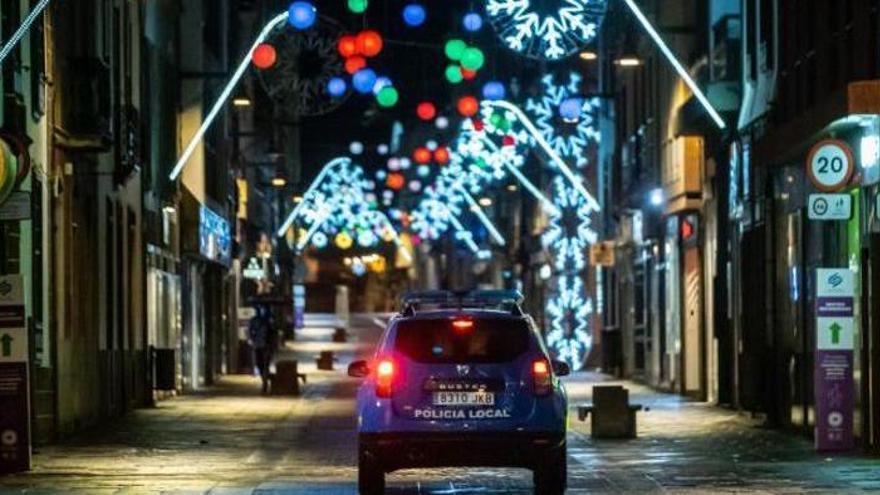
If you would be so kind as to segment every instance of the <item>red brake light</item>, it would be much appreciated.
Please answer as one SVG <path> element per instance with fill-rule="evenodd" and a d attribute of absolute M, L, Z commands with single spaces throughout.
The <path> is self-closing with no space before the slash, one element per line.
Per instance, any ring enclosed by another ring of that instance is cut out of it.
<path fill-rule="evenodd" d="M 458 319 L 460 320 L 453 320 L 452 325 L 455 332 L 459 334 L 469 333 L 474 327 L 474 322 L 471 320 Z"/>
<path fill-rule="evenodd" d="M 383 359 L 378 364 L 376 368 L 376 392 L 377 396 L 386 398 L 391 396 L 395 372 L 395 366 L 393 361 L 389 359 Z"/>
<path fill-rule="evenodd" d="M 533 362 L 532 367 L 532 372 L 534 383 L 534 390 L 536 395 L 546 395 L 552 390 L 552 377 L 549 362 L 545 359 L 540 359 Z"/>

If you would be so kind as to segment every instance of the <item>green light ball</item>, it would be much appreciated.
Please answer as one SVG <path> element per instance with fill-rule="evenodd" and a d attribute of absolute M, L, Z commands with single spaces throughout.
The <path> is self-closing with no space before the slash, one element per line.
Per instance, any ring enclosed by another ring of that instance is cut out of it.
<path fill-rule="evenodd" d="M 367 8 L 368 4 L 368 0 L 348 0 L 348 8 L 354 13 L 363 13 Z"/>
<path fill-rule="evenodd" d="M 450 59 L 455 61 L 459 61 L 464 53 L 468 49 L 467 44 L 463 40 L 459 39 L 452 39 L 447 42 L 444 49 L 446 56 Z"/>
<path fill-rule="evenodd" d="M 474 71 L 478 70 L 485 64 L 485 58 L 483 52 L 478 48 L 474 47 L 470 47 L 465 49 L 461 56 L 461 65 L 466 69 Z"/>
<path fill-rule="evenodd" d="M 376 97 L 378 102 L 380 106 L 387 108 L 392 107 L 398 103 L 399 97 L 398 91 L 394 87 L 390 86 L 384 86 L 379 92 Z"/>
<path fill-rule="evenodd" d="M 463 80 L 463 76 L 459 65 L 452 64 L 446 67 L 445 76 L 448 81 L 453 84 L 460 84 Z"/>

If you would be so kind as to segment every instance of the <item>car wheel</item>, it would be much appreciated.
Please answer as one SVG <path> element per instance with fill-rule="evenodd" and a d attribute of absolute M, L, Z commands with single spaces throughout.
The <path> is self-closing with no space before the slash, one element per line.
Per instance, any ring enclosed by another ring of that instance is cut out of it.
<path fill-rule="evenodd" d="M 537 495 L 560 495 L 564 494 L 567 483 L 567 451 L 565 443 L 561 447 L 550 452 L 539 465 L 535 467 L 533 471 L 534 493 Z"/>
<path fill-rule="evenodd" d="M 358 472 L 358 490 L 361 495 L 380 495 L 384 493 L 385 489 L 385 475 L 384 471 L 378 463 L 374 460 L 369 459 L 362 451 L 359 457 Z"/>

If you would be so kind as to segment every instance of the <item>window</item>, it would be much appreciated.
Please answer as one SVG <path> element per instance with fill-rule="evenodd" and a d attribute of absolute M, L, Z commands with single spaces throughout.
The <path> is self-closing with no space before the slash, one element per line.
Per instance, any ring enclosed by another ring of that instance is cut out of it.
<path fill-rule="evenodd" d="M 394 345 L 395 349 L 411 359 L 421 363 L 490 363 L 509 362 L 528 350 L 530 330 L 528 324 L 523 320 L 504 318 L 480 318 L 470 319 L 461 319 L 437 319 L 404 321 L 398 325 L 396 339 Z M 455 328 L 454 324 L 461 321 L 471 322 L 472 326 L 464 328 Z"/>

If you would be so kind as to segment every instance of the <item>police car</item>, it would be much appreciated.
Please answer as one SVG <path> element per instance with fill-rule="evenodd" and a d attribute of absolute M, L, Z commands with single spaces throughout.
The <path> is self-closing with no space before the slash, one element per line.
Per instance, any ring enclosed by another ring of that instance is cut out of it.
<path fill-rule="evenodd" d="M 371 361 L 355 361 L 349 366 L 348 375 L 364 378 L 357 395 L 357 420 L 359 439 L 359 488 L 361 493 L 383 493 L 386 474 L 399 469 L 450 466 L 518 467 L 532 469 L 536 494 L 564 493 L 567 473 L 566 452 L 567 396 L 557 377 L 570 373 L 566 363 L 551 360 L 535 323 L 520 308 L 522 297 L 518 291 L 481 291 L 459 292 L 433 291 L 404 296 L 404 310 L 390 321 Z"/>

